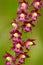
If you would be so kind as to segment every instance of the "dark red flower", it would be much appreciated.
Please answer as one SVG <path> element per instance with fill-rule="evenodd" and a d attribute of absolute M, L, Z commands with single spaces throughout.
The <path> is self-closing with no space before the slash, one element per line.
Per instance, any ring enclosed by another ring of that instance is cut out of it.
<path fill-rule="evenodd" d="M 35 43 L 34 41 L 36 40 L 32 39 L 29 39 L 25 41 L 24 44 L 25 45 L 27 50 L 30 50 L 30 47 L 36 44 Z"/>
<path fill-rule="evenodd" d="M 17 13 L 18 15 L 18 19 L 17 20 L 21 22 L 22 21 L 23 22 L 29 19 L 28 16 L 28 14 L 26 12 L 22 11 L 21 11 Z"/>
<path fill-rule="evenodd" d="M 13 29 L 10 33 L 11 34 L 11 38 L 15 43 L 15 41 L 19 41 L 21 39 L 22 33 L 17 30 Z"/>
<path fill-rule="evenodd" d="M 27 52 L 23 52 L 19 54 L 18 53 L 17 58 L 20 60 L 18 62 L 22 64 L 23 63 L 24 63 L 26 58 L 30 58 L 29 57 L 27 54 Z"/>
<path fill-rule="evenodd" d="M 14 42 L 12 48 L 11 49 L 15 51 L 13 52 L 20 53 L 23 51 L 23 42 L 21 41 L 17 41 L 19 42 Z"/>
<path fill-rule="evenodd" d="M 17 30 L 19 27 L 18 23 L 15 19 L 11 24 L 14 29 Z"/>
<path fill-rule="evenodd" d="M 39 10 L 32 10 L 29 16 L 31 18 L 32 18 L 33 21 L 37 21 L 38 16 L 42 16 L 41 15 L 38 11 Z"/>
<path fill-rule="evenodd" d="M 35 9 L 42 8 L 43 4 L 43 2 L 40 0 L 35 0 L 31 3 L 32 7 L 33 5 Z"/>
<path fill-rule="evenodd" d="M 26 12 L 29 8 L 28 7 L 28 2 L 27 2 L 24 0 L 21 2 L 19 2 L 20 6 L 19 10 L 26 10 Z"/>
<path fill-rule="evenodd" d="M 31 32 L 33 27 L 35 27 L 35 25 L 31 22 L 33 21 L 28 21 L 24 22 L 24 24 L 22 25 L 22 29 L 27 32 Z"/>
<path fill-rule="evenodd" d="M 15 64 L 16 59 L 9 53 L 7 52 L 5 56 L 4 57 L 6 60 L 6 65 L 12 65 L 12 63 Z"/>

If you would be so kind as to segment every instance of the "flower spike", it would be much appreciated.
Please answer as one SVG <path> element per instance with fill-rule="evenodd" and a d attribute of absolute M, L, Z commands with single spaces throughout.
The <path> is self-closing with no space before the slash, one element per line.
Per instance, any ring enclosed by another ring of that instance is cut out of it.
<path fill-rule="evenodd" d="M 12 40 L 13 43 L 13 45 L 11 46 L 10 50 L 14 51 L 15 54 L 15 56 L 12 56 L 10 53 L 7 52 L 6 55 L 4 57 L 6 59 L 6 65 L 20 65 L 24 63 L 26 58 L 30 58 L 30 56 L 28 55 L 28 52 L 30 50 L 30 48 L 35 45 L 35 39 L 26 39 L 26 40 L 23 40 L 22 36 L 23 36 L 23 33 L 26 32 L 27 33 L 27 32 L 32 32 L 32 29 L 35 27 L 35 24 L 33 22 L 37 22 L 38 21 L 38 17 L 42 15 L 40 13 L 39 10 L 40 8 L 42 8 L 43 4 L 42 0 L 33 0 L 33 2 L 31 2 L 31 4 L 28 6 L 28 2 L 26 0 L 22 0 L 22 1 L 18 0 L 19 1 L 19 4 L 20 5 L 18 9 L 17 15 L 18 17 L 11 24 L 13 28 L 12 28 L 12 30 L 11 30 L 10 34 L 11 34 L 11 38 L 10 39 Z M 33 10 L 29 10 L 29 6 L 33 6 L 34 8 Z M 23 49 L 26 48 L 26 51 Z M 19 23 L 21 23 L 21 25 Z M 31 12 L 29 13 L 29 12 Z M 22 24 L 22 23 L 24 23 Z M 21 30 L 21 29 L 23 29 Z M 21 23 L 22 22 L 22 23 Z M 26 52 L 27 51 L 27 52 Z"/>

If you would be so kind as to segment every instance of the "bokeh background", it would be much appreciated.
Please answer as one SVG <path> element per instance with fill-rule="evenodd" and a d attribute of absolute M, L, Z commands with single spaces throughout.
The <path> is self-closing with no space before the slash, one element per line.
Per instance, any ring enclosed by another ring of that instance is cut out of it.
<path fill-rule="evenodd" d="M 18 6 L 19 6 L 18 1 L 19 0 L 0 0 L 0 65 L 5 65 L 5 61 L 6 61 L 3 57 L 3 55 L 5 55 L 6 51 L 10 52 L 13 56 L 14 54 L 14 52 L 10 50 L 10 47 L 12 46 L 12 42 L 13 41 L 9 40 L 10 36 L 9 32 L 11 31 L 12 27 L 10 23 L 14 20 L 13 19 L 17 18 L 17 14 L 16 14 Z M 32 33 L 29 33 L 25 34 L 27 33 L 23 34 L 23 39 L 26 39 L 26 36 L 28 38 L 32 38 L 36 39 L 35 43 L 36 41 L 36 46 L 31 47 L 31 50 L 27 53 L 30 55 L 30 59 L 26 59 L 26 60 L 25 64 L 22 65 L 43 65 L 43 11 L 43 7 L 42 10 L 39 10 L 42 15 L 40 18 L 39 16 L 39 20 L 38 23 L 35 23 L 36 27 L 32 30 Z M 30 0 L 26 0 L 28 1 L 29 4 L 30 2 Z M 32 1 L 33 0 L 31 0 L 31 1 Z"/>

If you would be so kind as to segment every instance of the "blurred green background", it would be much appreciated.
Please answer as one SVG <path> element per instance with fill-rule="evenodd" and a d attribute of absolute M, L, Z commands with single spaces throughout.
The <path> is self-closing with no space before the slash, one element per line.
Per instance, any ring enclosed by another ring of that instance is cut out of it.
<path fill-rule="evenodd" d="M 12 46 L 12 42 L 13 41 L 9 40 L 10 36 L 9 32 L 11 31 L 12 27 L 10 24 L 13 20 L 13 19 L 17 18 L 17 13 L 16 15 L 18 4 L 18 0 L 0 0 L 0 65 L 5 65 L 5 58 L 4 60 L 3 55 L 5 55 L 5 52 L 8 51 L 13 55 L 14 55 L 14 52 L 12 51 L 10 51 L 10 47 Z M 31 50 L 27 53 L 30 55 L 30 59 L 26 59 L 26 60 L 25 64 L 22 65 L 43 65 L 43 7 L 41 11 L 40 9 L 40 13 L 42 14 L 41 18 L 40 16 L 39 19 L 38 23 L 35 23 L 36 27 L 32 30 L 32 33 L 23 34 L 23 39 L 26 39 L 26 36 L 28 38 L 32 38 L 36 39 L 35 43 L 36 41 L 36 46 L 31 47 Z M 28 1 L 29 4 L 30 2 L 30 0 L 26 0 Z M 32 1 L 33 0 L 31 0 L 31 1 Z"/>

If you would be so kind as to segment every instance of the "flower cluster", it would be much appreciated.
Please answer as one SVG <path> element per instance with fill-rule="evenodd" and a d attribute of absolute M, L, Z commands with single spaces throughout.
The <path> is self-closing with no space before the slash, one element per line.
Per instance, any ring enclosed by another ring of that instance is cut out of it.
<path fill-rule="evenodd" d="M 25 62 L 25 59 L 31 57 L 27 54 L 29 53 L 24 51 L 24 46 L 26 49 L 27 50 L 29 51 L 31 47 L 31 46 L 35 45 L 35 39 L 31 39 L 23 40 L 22 38 L 22 34 L 23 36 L 22 32 L 32 32 L 32 28 L 35 27 L 35 23 L 34 25 L 33 22 L 37 22 L 38 20 L 38 16 L 42 16 L 41 15 L 38 10 L 40 9 L 38 8 L 42 8 L 43 4 L 43 2 L 40 0 L 34 0 L 29 6 L 33 6 L 34 8 L 34 10 L 30 11 L 29 15 L 28 12 L 30 10 L 28 6 L 28 1 L 27 3 L 26 0 L 21 1 L 23 2 L 19 1 L 20 6 L 19 6 L 17 14 L 18 16 L 18 18 L 14 20 L 11 24 L 13 28 L 11 32 L 10 31 L 11 37 L 10 39 L 13 41 L 13 44 L 11 48 L 11 50 L 13 50 L 15 54 L 14 58 L 11 54 L 10 56 L 10 52 L 9 54 L 8 51 L 4 57 L 6 60 L 6 65 L 20 65 Z M 20 25 L 19 22 L 20 22 L 24 23 Z M 20 30 L 21 29 L 23 30 Z"/>

